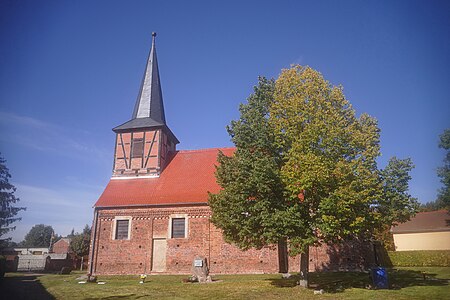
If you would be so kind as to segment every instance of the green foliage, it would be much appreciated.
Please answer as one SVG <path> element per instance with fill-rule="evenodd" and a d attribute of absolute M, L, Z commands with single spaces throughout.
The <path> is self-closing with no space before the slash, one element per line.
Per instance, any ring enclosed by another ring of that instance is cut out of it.
<path fill-rule="evenodd" d="M 424 204 L 421 204 L 419 210 L 419 211 L 423 212 L 434 211 L 444 209 L 448 207 L 448 205 L 443 201 L 444 200 L 439 198 L 434 201 L 430 201 Z"/>
<path fill-rule="evenodd" d="M 85 225 L 85 226 L 82 233 L 72 233 L 70 247 L 73 252 L 79 257 L 81 257 L 89 254 L 89 250 L 91 234 L 91 229 L 89 225 Z"/>
<path fill-rule="evenodd" d="M 226 241 L 234 243 L 242 249 L 257 248 L 288 239 L 291 256 L 302 252 L 301 280 L 303 284 L 307 281 L 308 247 L 315 244 L 340 241 L 353 236 L 370 238 L 376 229 L 384 233 L 394 222 L 404 222 L 416 209 L 416 201 L 407 194 L 409 175 L 412 165 L 411 161 L 392 158 L 387 168 L 380 172 L 377 168 L 376 160 L 380 153 L 378 124 L 375 119 L 365 114 L 356 117 L 355 112 L 344 96 L 342 87 L 333 86 L 318 72 L 308 67 L 295 66 L 290 69 L 284 70 L 276 82 L 261 77 L 247 103 L 240 106 L 240 120 L 232 121 L 227 130 L 237 150 L 230 158 L 219 152 L 216 174 L 217 181 L 222 188 L 219 194 L 210 194 L 209 201 L 213 213 L 212 222 L 222 230 Z"/>
<path fill-rule="evenodd" d="M 388 224 L 383 224 L 379 227 L 375 228 L 373 234 L 373 238 L 377 241 L 383 242 L 382 243 L 382 245 L 386 250 L 391 251 L 395 250 L 395 245 L 392 232 L 391 231 L 391 226 Z"/>
<path fill-rule="evenodd" d="M 15 226 L 9 226 L 13 223 L 20 220 L 22 218 L 16 216 L 18 212 L 26 209 L 23 207 L 18 207 L 12 206 L 20 200 L 14 194 L 16 188 L 8 181 L 11 177 L 9 170 L 6 166 L 6 160 L 0 155 L 0 238 L 4 235 L 11 231 L 15 229 Z M 6 246 L 6 243 L 11 239 L 0 239 L 0 248 Z"/>
<path fill-rule="evenodd" d="M 290 69 L 284 70 L 276 81 L 275 98 L 270 111 L 270 124 L 275 130 L 277 146 L 281 149 L 283 160 L 281 171 L 282 180 L 286 187 L 286 199 L 292 204 L 288 210 L 289 221 L 288 228 L 291 249 L 294 253 L 302 251 L 308 246 L 323 241 L 332 241 L 341 240 L 351 235 L 364 235 L 380 221 L 379 213 L 374 212 L 370 207 L 380 199 L 381 187 L 376 162 L 379 152 L 379 131 L 376 120 L 365 114 L 357 118 L 352 107 L 344 96 L 342 87 L 333 86 L 318 72 L 308 67 L 295 66 Z"/>
<path fill-rule="evenodd" d="M 64 237 L 55 233 L 53 236 L 53 238 L 51 240 L 52 245 L 57 242 Z"/>
<path fill-rule="evenodd" d="M 443 203 L 446 207 L 450 209 L 450 129 L 446 129 L 442 135 L 440 136 L 440 140 L 439 147 L 447 151 L 446 155 L 444 159 L 444 165 L 438 169 L 438 175 L 441 179 L 441 183 L 445 186 L 439 190 L 438 196 L 438 200 Z"/>
<path fill-rule="evenodd" d="M 19 243 L 9 240 L 3 240 L 1 241 L 1 245 L 0 249 L 3 248 L 14 248 L 19 246 Z"/>
<path fill-rule="evenodd" d="M 388 255 L 394 267 L 412 267 L 417 266 L 430 267 L 434 266 L 439 267 L 450 267 L 450 250 L 424 250 L 422 251 L 388 251 Z"/>
<path fill-rule="evenodd" d="M 240 106 L 240 119 L 231 123 L 227 130 L 237 148 L 233 156 L 229 158 L 220 152 L 217 161 L 221 164 L 217 167 L 216 174 L 217 181 L 223 189 L 217 194 L 210 194 L 209 203 L 213 213 L 211 221 L 218 227 L 222 229 L 225 239 L 236 244 L 243 249 L 254 247 L 259 248 L 268 244 L 277 242 L 280 238 L 285 236 L 281 226 L 282 220 L 280 214 L 286 210 L 286 204 L 283 200 L 283 187 L 279 173 L 281 160 L 278 150 L 275 145 L 273 132 L 268 125 L 268 111 L 273 98 L 274 81 L 259 77 L 259 84 L 254 88 L 254 92 L 248 99 L 248 103 Z"/>
<path fill-rule="evenodd" d="M 52 226 L 50 226 L 42 224 L 38 224 L 38 225 L 33 226 L 29 232 L 26 235 L 24 239 L 20 244 L 21 247 L 48 247 L 50 246 L 50 242 L 54 233 Z"/>
<path fill-rule="evenodd" d="M 68 235 L 66 236 L 69 238 L 71 238 L 75 236 L 75 230 L 76 229 L 72 228 L 71 233 Z"/>
<path fill-rule="evenodd" d="M 411 159 L 399 159 L 395 157 L 391 157 L 386 168 L 380 171 L 380 175 L 383 187 L 383 196 L 379 199 L 377 208 L 381 214 L 383 224 L 390 226 L 408 221 L 418 210 L 419 204 L 416 198 L 412 198 L 408 193 L 410 177 L 409 173 L 414 167 Z"/>

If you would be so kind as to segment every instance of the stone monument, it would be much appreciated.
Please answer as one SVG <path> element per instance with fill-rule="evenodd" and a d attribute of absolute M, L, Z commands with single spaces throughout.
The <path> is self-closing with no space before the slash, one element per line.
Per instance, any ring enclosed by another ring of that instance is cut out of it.
<path fill-rule="evenodd" d="M 209 275 L 209 270 L 207 265 L 207 261 L 206 257 L 196 256 L 193 262 L 192 267 L 192 271 L 193 277 L 195 277 L 199 283 L 211 282 L 211 278 Z"/>

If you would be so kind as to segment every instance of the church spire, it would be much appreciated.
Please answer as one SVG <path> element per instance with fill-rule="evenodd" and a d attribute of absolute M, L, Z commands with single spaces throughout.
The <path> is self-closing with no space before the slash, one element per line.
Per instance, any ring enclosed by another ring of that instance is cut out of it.
<path fill-rule="evenodd" d="M 152 46 L 148 57 L 144 74 L 139 92 L 131 119 L 112 129 L 116 134 L 116 141 L 113 172 L 113 177 L 120 177 L 131 178 L 143 176 L 159 176 L 169 162 L 172 154 L 176 152 L 176 146 L 179 142 L 166 123 L 162 95 L 155 44 L 156 33 L 152 32 Z"/>
<path fill-rule="evenodd" d="M 163 102 L 160 80 L 157 60 L 155 40 L 156 36 L 156 32 L 152 32 L 152 47 L 148 59 L 140 90 L 132 117 L 132 119 L 141 118 L 150 118 L 159 123 L 166 125 Z"/>
<path fill-rule="evenodd" d="M 148 58 L 144 74 L 138 96 L 136 101 L 131 120 L 112 129 L 116 132 L 127 130 L 135 130 L 144 128 L 167 127 L 165 116 L 163 100 L 158 66 L 155 41 L 156 33 L 152 32 L 152 46 Z"/>

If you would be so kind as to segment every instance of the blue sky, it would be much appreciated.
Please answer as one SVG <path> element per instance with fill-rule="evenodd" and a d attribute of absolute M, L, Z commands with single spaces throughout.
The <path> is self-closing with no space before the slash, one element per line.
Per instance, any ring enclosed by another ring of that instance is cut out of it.
<path fill-rule="evenodd" d="M 382 157 L 378 160 L 381 168 L 391 156 L 411 157 L 416 166 L 412 174 L 410 192 L 422 202 L 434 200 L 440 183 L 435 171 L 442 163 L 444 152 L 438 148 L 438 137 L 450 124 L 450 2 L 446 1 L 71 1 L 24 1 L 2 0 L 0 4 L 0 151 L 5 158 L 22 205 L 28 207 L 12 236 L 18 242 L 33 225 L 41 223 L 52 225 L 58 234 L 67 235 L 73 227 L 80 232 L 85 224 L 91 224 L 93 213 L 92 206 L 109 180 L 112 169 L 114 138 L 112 128 L 130 119 L 151 43 L 151 31 L 157 31 L 158 58 L 168 124 L 181 142 L 178 149 L 191 149 L 232 146 L 224 127 L 238 117 L 238 106 L 250 94 L 258 76 L 277 77 L 281 70 L 293 64 L 308 65 L 318 70 L 332 83 L 343 85 L 346 96 L 359 114 L 366 112 L 378 119 L 381 130 Z"/>

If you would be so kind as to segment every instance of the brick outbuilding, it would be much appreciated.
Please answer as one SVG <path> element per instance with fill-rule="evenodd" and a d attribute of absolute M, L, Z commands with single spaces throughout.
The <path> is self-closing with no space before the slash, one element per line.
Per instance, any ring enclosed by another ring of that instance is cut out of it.
<path fill-rule="evenodd" d="M 65 237 L 67 238 L 62 238 L 56 242 L 52 245 L 52 252 L 58 254 L 66 254 L 71 252 L 70 244 L 71 240 L 71 238 Z"/>

